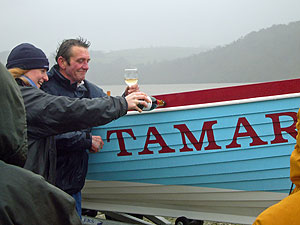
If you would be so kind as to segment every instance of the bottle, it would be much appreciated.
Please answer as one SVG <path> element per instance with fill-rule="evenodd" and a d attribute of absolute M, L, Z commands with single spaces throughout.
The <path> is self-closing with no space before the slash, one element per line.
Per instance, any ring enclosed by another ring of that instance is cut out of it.
<path fill-rule="evenodd" d="M 158 107 L 162 107 L 166 105 L 165 101 L 161 100 L 159 100 L 155 98 L 152 96 L 147 96 L 147 98 L 152 102 L 148 103 L 147 102 L 147 107 L 143 106 L 145 105 L 140 105 L 139 103 L 138 107 L 144 111 L 149 111 L 154 109 Z"/>

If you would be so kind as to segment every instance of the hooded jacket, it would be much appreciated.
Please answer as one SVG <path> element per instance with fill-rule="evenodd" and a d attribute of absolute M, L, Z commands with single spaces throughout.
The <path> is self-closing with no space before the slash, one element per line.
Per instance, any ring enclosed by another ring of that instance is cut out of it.
<path fill-rule="evenodd" d="M 56 186 L 72 195 L 78 192 L 83 188 L 88 167 L 88 155 L 87 151 L 92 147 L 91 127 L 80 131 L 64 133 L 55 137 L 57 151 L 56 178 Z M 101 88 L 100 88 L 86 80 L 80 85 L 76 83 L 71 84 L 69 80 L 64 77 L 59 71 L 58 65 L 54 65 L 48 73 L 49 80 L 43 84 L 41 89 L 47 93 L 58 96 L 67 96 L 73 98 L 90 98 L 105 97 L 106 95 Z"/>
<path fill-rule="evenodd" d="M 18 81 L 25 105 L 28 131 L 28 156 L 24 168 L 28 169 L 43 176 L 48 181 L 53 184 L 55 184 L 56 174 L 56 160 L 57 154 L 54 136 L 62 133 L 84 129 L 90 127 L 102 125 L 110 122 L 126 114 L 127 112 L 127 103 L 124 97 L 112 97 L 108 96 L 100 98 L 88 99 L 77 99 L 60 96 L 53 96 L 33 87 L 24 86 L 24 83 L 19 79 Z"/>
<path fill-rule="evenodd" d="M 4 66 L 0 62 L 0 156 L 0 224 L 10 225 L 21 224 L 35 224 L 46 225 L 50 224 L 63 225 L 67 224 L 74 225 L 80 225 L 81 221 L 75 209 L 75 202 L 72 197 L 45 181 L 42 177 L 20 167 L 25 163 L 27 151 L 27 139 L 25 110 L 21 93 L 16 83 Z"/>

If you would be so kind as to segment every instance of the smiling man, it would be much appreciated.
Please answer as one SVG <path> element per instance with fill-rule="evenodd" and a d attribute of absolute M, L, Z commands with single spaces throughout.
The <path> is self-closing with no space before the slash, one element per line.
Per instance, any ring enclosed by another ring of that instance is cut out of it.
<path fill-rule="evenodd" d="M 43 90 L 48 93 L 59 96 L 66 96 L 74 98 L 93 98 L 106 96 L 102 89 L 84 79 L 89 68 L 90 55 L 88 49 L 91 43 L 81 38 L 77 39 L 67 39 L 62 42 L 57 51 L 56 60 L 57 64 L 52 67 L 48 74 L 50 80 L 42 86 Z M 91 135 L 91 129 L 80 130 L 82 131 L 71 132 L 56 136 L 57 157 L 57 169 L 56 186 L 73 196 L 76 201 L 76 208 L 79 215 L 81 216 L 81 189 L 83 188 L 87 171 L 88 159 L 87 149 L 91 152 L 98 152 L 104 144 L 101 137 Z"/>
<path fill-rule="evenodd" d="M 94 98 L 106 96 L 102 89 L 95 85 L 85 79 L 86 74 L 89 68 L 90 55 L 88 49 L 90 45 L 88 41 L 81 38 L 75 39 L 67 39 L 62 42 L 57 51 L 56 60 L 57 64 L 53 66 L 48 73 L 49 81 L 44 83 L 42 87 L 42 90 L 53 95 L 62 96 L 67 96 L 73 98 Z M 80 130 L 82 131 L 71 132 L 56 136 L 57 159 L 56 186 L 63 190 L 74 197 L 76 201 L 76 207 L 79 215 L 81 216 L 81 190 L 84 186 L 88 164 L 88 155 L 87 150 L 93 153 L 97 152 L 102 148 L 104 143 L 101 137 L 92 135 L 90 129 Z M 139 91 L 138 85 L 127 87 L 125 93 L 129 94 L 136 91 Z"/>

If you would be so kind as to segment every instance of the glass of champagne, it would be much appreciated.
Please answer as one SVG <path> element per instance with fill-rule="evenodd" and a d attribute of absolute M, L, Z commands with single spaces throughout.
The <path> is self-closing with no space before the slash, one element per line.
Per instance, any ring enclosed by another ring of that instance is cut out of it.
<path fill-rule="evenodd" d="M 131 68 L 129 69 L 125 69 L 124 72 L 124 76 L 125 82 L 129 87 L 135 84 L 137 84 L 138 80 L 138 72 L 137 68 Z"/>

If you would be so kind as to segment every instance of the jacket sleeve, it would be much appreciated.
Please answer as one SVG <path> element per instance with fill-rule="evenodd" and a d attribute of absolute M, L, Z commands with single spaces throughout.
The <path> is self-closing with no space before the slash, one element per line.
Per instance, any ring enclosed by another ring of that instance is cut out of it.
<path fill-rule="evenodd" d="M 25 109 L 21 93 L 17 84 L 13 78 L 10 74 L 0 62 L 0 159 L 8 163 L 20 166 L 24 165 L 27 155 L 28 148 L 27 147 L 27 130 L 25 114 Z"/>
<path fill-rule="evenodd" d="M 126 114 L 127 112 L 127 100 L 123 97 L 118 97 L 106 96 L 101 98 L 87 99 L 80 99 L 70 98 L 63 96 L 54 96 L 32 87 L 22 87 L 21 85 L 20 89 L 24 100 L 28 127 L 28 133 L 32 138 L 37 137 L 37 138 L 50 136 L 72 131 L 80 130 L 91 127 L 103 125 L 112 121 Z"/>
<path fill-rule="evenodd" d="M 56 145 L 57 151 L 81 151 L 85 149 L 90 149 L 92 145 L 92 140 L 91 135 L 89 132 L 81 131 L 77 131 L 73 132 L 70 132 L 58 135 L 55 136 Z"/>

